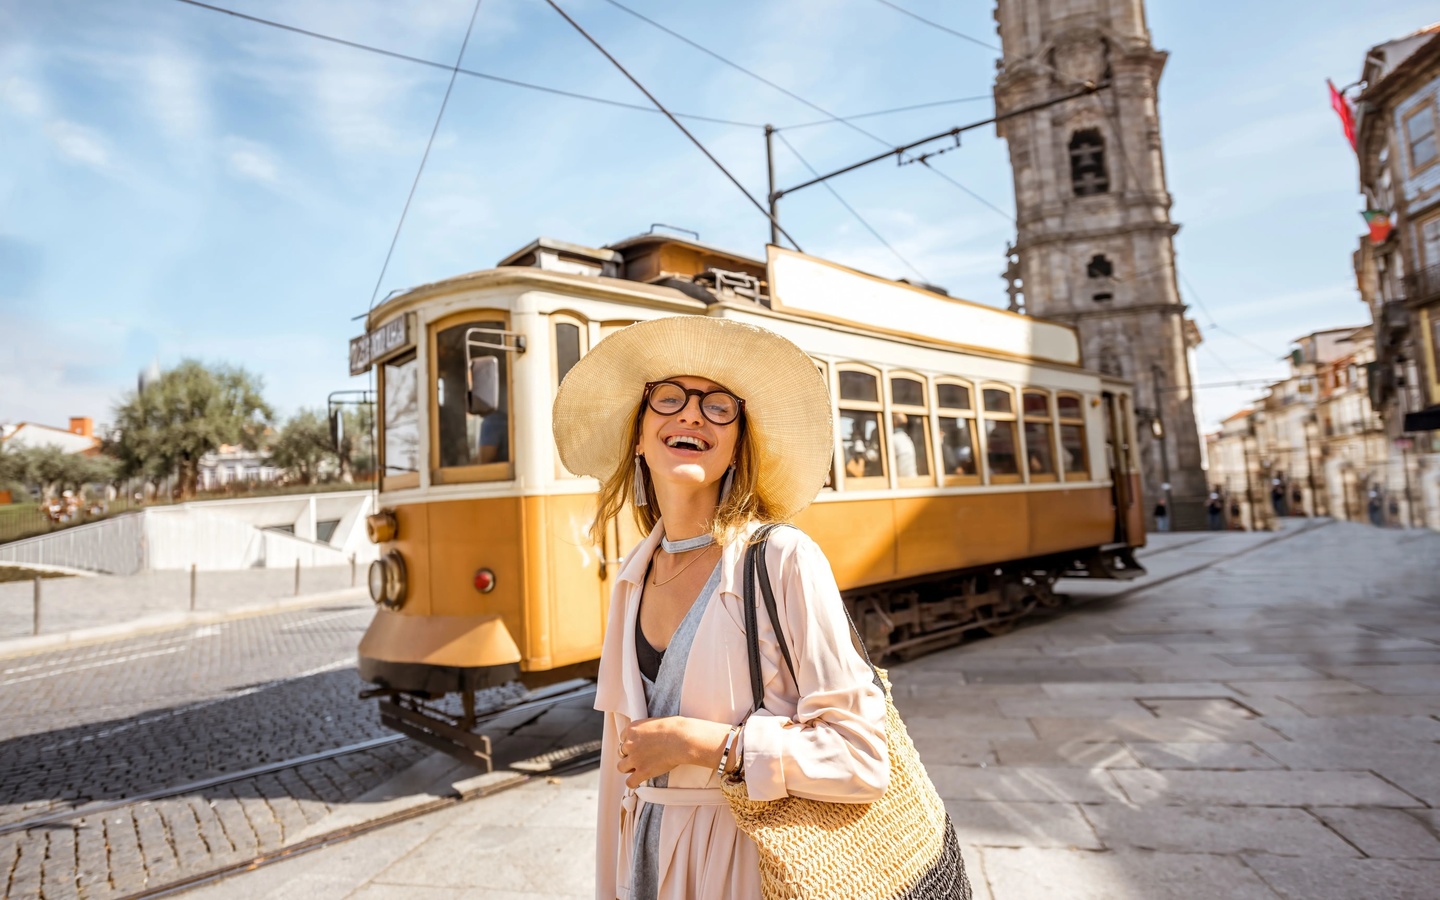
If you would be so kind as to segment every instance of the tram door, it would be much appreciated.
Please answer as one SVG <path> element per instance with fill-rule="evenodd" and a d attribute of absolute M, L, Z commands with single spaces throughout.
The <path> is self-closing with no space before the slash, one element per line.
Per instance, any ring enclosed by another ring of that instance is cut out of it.
<path fill-rule="evenodd" d="M 1105 420 L 1106 457 L 1111 477 L 1115 528 L 1114 539 L 1115 543 L 1128 543 L 1130 512 L 1135 502 L 1130 474 L 1132 449 L 1130 445 L 1127 426 L 1128 416 L 1124 397 L 1107 391 L 1103 393 Z"/>

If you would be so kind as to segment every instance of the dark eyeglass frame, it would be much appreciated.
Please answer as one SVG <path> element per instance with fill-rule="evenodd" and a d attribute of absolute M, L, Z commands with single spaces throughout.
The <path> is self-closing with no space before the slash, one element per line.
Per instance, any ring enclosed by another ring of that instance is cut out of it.
<path fill-rule="evenodd" d="M 645 383 L 644 401 L 647 407 L 661 416 L 674 416 L 688 407 L 690 396 L 700 396 L 699 409 L 702 416 L 708 421 L 717 426 L 725 426 L 738 421 L 744 412 L 745 400 L 725 389 L 716 389 L 705 391 L 690 389 L 675 381 L 665 380 Z M 654 389 L 662 385 L 670 385 L 684 392 L 685 400 L 681 408 L 673 412 L 666 412 L 653 406 Z M 706 410 L 705 399 L 709 396 L 717 394 L 728 397 L 736 402 L 736 415 L 727 421 L 716 421 Z"/>

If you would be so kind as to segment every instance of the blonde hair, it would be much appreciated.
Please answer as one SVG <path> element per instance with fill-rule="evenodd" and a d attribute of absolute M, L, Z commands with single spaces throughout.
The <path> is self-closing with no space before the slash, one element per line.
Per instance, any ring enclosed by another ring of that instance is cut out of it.
<path fill-rule="evenodd" d="M 740 432 L 736 442 L 733 478 L 729 494 L 718 504 L 709 529 L 719 544 L 727 544 L 752 521 L 767 522 L 779 521 L 758 491 L 758 439 L 743 413 L 739 420 Z M 596 515 L 590 528 L 590 536 L 597 545 L 603 546 L 605 528 L 620 515 L 627 502 L 641 534 L 649 534 L 662 515 L 651 481 L 648 466 L 641 457 L 640 469 L 649 501 L 643 508 L 634 506 L 636 464 L 633 455 L 621 458 L 612 474 L 602 482 L 597 501 Z M 625 428 L 631 439 L 626 446 L 633 448 L 639 441 L 646 406 L 643 400 L 629 417 Z"/>

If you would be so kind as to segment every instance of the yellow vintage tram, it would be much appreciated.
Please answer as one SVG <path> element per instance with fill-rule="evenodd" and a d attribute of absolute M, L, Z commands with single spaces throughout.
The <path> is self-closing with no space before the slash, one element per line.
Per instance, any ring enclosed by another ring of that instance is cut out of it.
<path fill-rule="evenodd" d="M 465 745 L 476 690 L 519 679 L 532 686 L 593 673 L 602 643 L 609 595 L 618 560 L 639 538 L 625 519 L 598 548 L 587 538 L 597 484 L 564 471 L 553 444 L 550 413 L 557 385 L 581 356 L 610 333 L 639 320 L 680 314 L 736 318 L 780 333 L 810 353 L 830 387 L 836 428 L 833 473 L 814 504 L 796 522 L 827 551 L 844 596 L 873 655 L 905 655 L 957 640 L 969 629 L 1003 630 L 1034 605 L 1054 603 L 1053 583 L 1061 574 L 1124 578 L 1140 572 L 1131 551 L 1144 542 L 1130 384 L 1082 368 L 1076 333 L 1065 326 L 950 298 L 932 288 L 881 279 L 773 246 L 765 263 L 671 236 L 645 234 L 600 250 L 542 238 L 491 268 L 415 288 L 377 306 L 351 349 L 352 373 L 376 369 L 382 475 L 371 535 L 382 547 L 369 579 L 378 610 L 359 647 L 360 672 L 385 699 L 387 722 Z M 446 719 L 424 700 L 459 693 L 466 712 Z"/>

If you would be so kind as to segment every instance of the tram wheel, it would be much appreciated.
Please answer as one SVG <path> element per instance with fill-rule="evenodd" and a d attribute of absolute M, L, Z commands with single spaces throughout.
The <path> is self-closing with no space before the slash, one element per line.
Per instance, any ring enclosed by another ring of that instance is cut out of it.
<path fill-rule="evenodd" d="M 981 627 L 989 636 L 1000 636 L 1010 633 L 1014 628 L 1019 617 L 1018 613 L 1010 611 L 999 611 L 992 606 L 984 611 L 984 617 L 993 620 Z"/>

